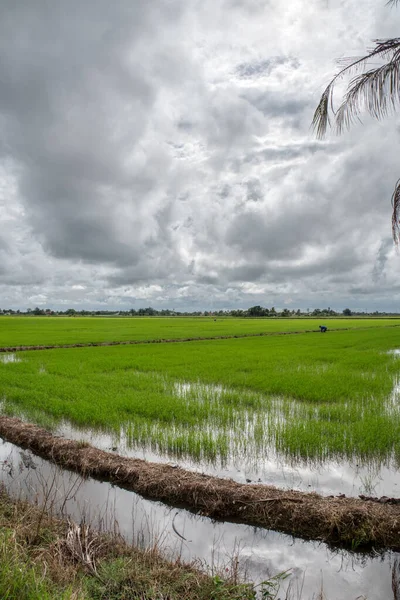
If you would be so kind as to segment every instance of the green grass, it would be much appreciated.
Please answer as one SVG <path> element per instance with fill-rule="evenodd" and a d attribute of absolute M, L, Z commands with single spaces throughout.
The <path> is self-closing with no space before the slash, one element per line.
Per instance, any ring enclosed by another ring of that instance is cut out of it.
<path fill-rule="evenodd" d="M 0 529 L 0 597 L 4 600 L 69 600 L 73 598 L 84 600 L 83 596 L 73 596 L 72 586 L 62 587 L 55 584 L 46 575 L 46 570 L 33 561 L 28 548 L 25 544 L 21 544 L 17 542 L 14 529 Z"/>
<path fill-rule="evenodd" d="M 351 318 L 333 319 L 285 318 L 245 319 L 204 317 L 200 318 L 108 318 L 74 317 L 1 317 L 0 322 L 0 346 L 37 345 L 48 345 L 135 340 L 172 339 L 179 339 L 191 337 L 214 337 L 226 335 L 235 335 L 312 330 L 318 330 L 319 324 L 327 324 L 330 329 L 351 327 L 352 328 L 378 327 L 400 325 L 400 319 L 355 319 Z"/>
<path fill-rule="evenodd" d="M 384 461 L 394 453 L 400 460 L 400 402 L 392 400 L 393 383 L 400 370 L 400 359 L 387 352 L 400 345 L 400 333 L 395 327 L 363 330 L 342 331 L 320 335 L 304 335 L 195 342 L 188 344 L 69 349 L 20 353 L 21 363 L 0 363 L 0 391 L 6 411 L 23 413 L 37 422 L 67 419 L 77 425 L 113 430 L 118 438 L 121 425 L 125 425 L 129 444 L 150 446 L 157 451 L 202 460 L 223 462 L 233 454 L 256 461 L 272 449 L 285 457 L 319 460 L 334 456 Z"/>

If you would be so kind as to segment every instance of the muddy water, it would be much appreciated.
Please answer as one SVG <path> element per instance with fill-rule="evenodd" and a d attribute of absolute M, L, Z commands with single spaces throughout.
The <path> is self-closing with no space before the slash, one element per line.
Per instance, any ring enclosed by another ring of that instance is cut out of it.
<path fill-rule="evenodd" d="M 392 553 L 372 556 L 358 555 L 343 551 L 332 552 L 326 545 L 301 541 L 278 533 L 237 524 L 215 523 L 206 518 L 193 515 L 184 510 L 171 509 L 162 504 L 148 501 L 133 493 L 93 480 L 82 480 L 79 476 L 64 472 L 47 462 L 4 441 L 0 446 L 0 481 L 5 484 L 11 494 L 40 503 L 47 497 L 47 508 L 59 513 L 67 514 L 79 521 L 82 517 L 105 530 L 118 526 L 120 533 L 127 539 L 147 548 L 156 542 L 168 556 L 181 556 L 184 560 L 199 559 L 205 564 L 228 568 L 235 556 L 239 553 L 239 568 L 253 582 L 259 582 L 279 572 L 290 569 L 290 577 L 282 588 L 282 596 L 286 586 L 291 585 L 291 598 L 306 600 L 315 598 L 322 585 L 327 599 L 336 600 L 363 598 L 370 600 L 388 600 L 393 598 L 391 587 L 392 570 L 395 560 L 400 558 L 400 554 Z M 296 592 L 302 588 L 302 596 Z M 175 531 L 186 539 L 182 540 Z"/>

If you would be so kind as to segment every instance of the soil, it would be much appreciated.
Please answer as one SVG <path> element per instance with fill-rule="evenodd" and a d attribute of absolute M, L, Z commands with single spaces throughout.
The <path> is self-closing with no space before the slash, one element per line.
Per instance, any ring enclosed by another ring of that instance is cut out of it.
<path fill-rule="evenodd" d="M 400 549 L 400 506 L 396 498 L 350 498 L 343 495 L 335 497 L 323 497 L 318 494 L 283 490 L 261 484 L 242 484 L 229 480 L 193 472 L 169 465 L 153 463 L 138 459 L 123 457 L 100 450 L 84 443 L 55 436 L 44 429 L 14 417 L 0 416 L 0 436 L 11 443 L 18 445 L 68 470 L 131 490 L 146 498 L 189 509 L 193 512 L 218 520 L 238 522 L 267 528 L 307 539 L 321 540 L 329 544 L 356 549 L 379 548 Z"/>

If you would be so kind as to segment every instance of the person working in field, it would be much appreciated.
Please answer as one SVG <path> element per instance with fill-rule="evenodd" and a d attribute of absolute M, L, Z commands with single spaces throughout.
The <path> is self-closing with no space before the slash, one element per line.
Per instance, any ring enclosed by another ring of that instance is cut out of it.
<path fill-rule="evenodd" d="M 319 326 L 321 333 L 323 333 L 327 331 L 327 327 L 322 325 L 323 326 Z"/>

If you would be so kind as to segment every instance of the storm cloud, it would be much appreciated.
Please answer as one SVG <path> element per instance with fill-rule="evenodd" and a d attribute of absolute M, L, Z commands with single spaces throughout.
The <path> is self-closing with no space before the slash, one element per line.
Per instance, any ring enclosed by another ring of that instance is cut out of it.
<path fill-rule="evenodd" d="M 313 112 L 325 85 L 336 70 L 335 59 L 345 54 L 361 55 L 372 39 L 393 35 L 392 12 L 374 0 L 359 5 L 355 0 L 271 3 L 267 0 L 203 0 L 128 0 L 16 1 L 0 5 L 0 290 L 2 307 L 26 308 L 35 304 L 48 307 L 135 307 L 147 305 L 185 309 L 245 307 L 254 304 L 301 307 L 326 306 L 398 310 L 400 261 L 390 239 L 391 193 L 398 176 L 399 130 L 394 116 L 379 124 L 369 119 L 340 138 L 330 134 L 325 142 L 315 140 L 310 128 Z"/>

